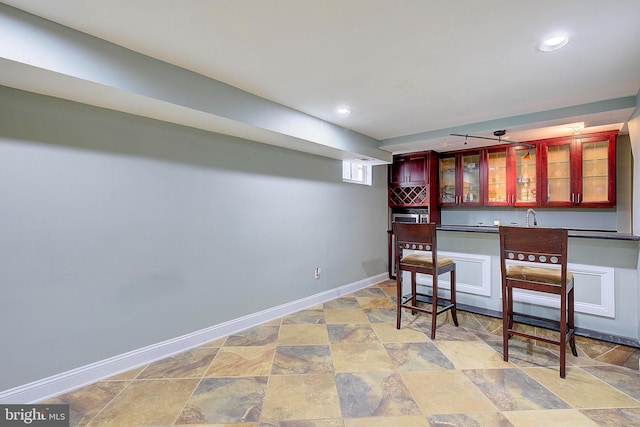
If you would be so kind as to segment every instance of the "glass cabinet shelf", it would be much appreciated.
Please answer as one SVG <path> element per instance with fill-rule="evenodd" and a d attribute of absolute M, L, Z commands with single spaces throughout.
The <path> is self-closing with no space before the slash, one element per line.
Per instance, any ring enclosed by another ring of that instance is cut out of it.
<path fill-rule="evenodd" d="M 504 203 L 508 202 L 507 195 L 508 190 L 507 185 L 508 180 L 507 163 L 507 149 L 503 149 L 498 151 L 489 151 L 487 155 L 487 203 Z"/>

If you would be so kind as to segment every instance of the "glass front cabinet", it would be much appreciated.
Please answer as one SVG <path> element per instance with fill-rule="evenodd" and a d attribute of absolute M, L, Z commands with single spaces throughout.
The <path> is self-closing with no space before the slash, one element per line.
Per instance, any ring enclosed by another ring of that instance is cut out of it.
<path fill-rule="evenodd" d="M 507 205 L 512 203 L 512 192 L 508 184 L 508 177 L 507 158 L 508 148 L 502 148 L 488 149 L 485 156 L 487 166 L 486 171 L 487 175 L 485 196 L 486 195 L 485 205 Z"/>
<path fill-rule="evenodd" d="M 485 149 L 484 158 L 486 176 L 485 181 L 485 195 L 484 206 L 535 206 L 538 201 L 538 176 L 539 176 L 536 147 L 520 146 L 500 147 Z"/>
<path fill-rule="evenodd" d="M 515 147 L 511 148 L 512 156 L 512 161 L 515 167 L 515 174 L 514 179 L 515 183 L 514 198 L 514 205 L 527 206 L 535 206 L 538 202 L 538 181 L 537 177 L 539 177 L 536 147 L 525 147 Z"/>
<path fill-rule="evenodd" d="M 542 205 L 553 206 L 609 207 L 615 205 L 615 141 L 616 133 L 599 134 L 541 141 L 540 145 L 543 167 Z"/>
<path fill-rule="evenodd" d="M 480 151 L 475 151 L 440 156 L 439 165 L 440 204 L 444 206 L 449 205 L 481 205 L 483 194 L 480 178 Z"/>

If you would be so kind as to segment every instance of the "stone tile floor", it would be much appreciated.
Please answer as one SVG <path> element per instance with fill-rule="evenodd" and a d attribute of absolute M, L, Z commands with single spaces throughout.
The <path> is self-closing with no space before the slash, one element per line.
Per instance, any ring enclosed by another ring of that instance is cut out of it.
<path fill-rule="evenodd" d="M 510 362 L 502 361 L 501 320 L 459 311 L 460 328 L 453 326 L 445 314 L 441 315 L 435 340 L 429 339 L 430 328 L 428 318 L 405 313 L 401 330 L 395 328 L 395 281 L 386 281 L 354 293 L 227 337 L 51 399 L 47 403 L 70 403 L 72 426 L 155 426 L 335 427 L 514 426 L 640 426 L 640 374 L 637 369 L 640 350 L 577 337 L 579 356 L 574 358 L 569 351 L 566 380 L 558 377 L 558 347 L 538 346 L 515 337 L 510 347 Z"/>

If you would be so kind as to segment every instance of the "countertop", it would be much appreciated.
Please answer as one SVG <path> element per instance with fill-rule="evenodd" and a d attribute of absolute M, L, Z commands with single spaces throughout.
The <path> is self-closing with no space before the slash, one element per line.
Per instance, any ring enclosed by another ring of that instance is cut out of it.
<path fill-rule="evenodd" d="M 586 230 L 568 229 L 568 236 L 571 237 L 597 239 L 619 240 L 640 241 L 640 236 L 637 236 L 630 233 L 621 233 L 610 231 Z M 490 233 L 498 234 L 498 226 L 480 226 L 458 225 L 438 225 L 437 229 L 442 231 L 465 232 Z"/>

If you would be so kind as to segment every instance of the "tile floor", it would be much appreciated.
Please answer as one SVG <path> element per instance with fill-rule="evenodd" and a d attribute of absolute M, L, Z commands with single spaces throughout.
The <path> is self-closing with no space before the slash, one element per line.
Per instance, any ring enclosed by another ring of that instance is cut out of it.
<path fill-rule="evenodd" d="M 71 426 L 179 426 L 310 427 L 537 426 L 640 426 L 640 374 L 637 369 L 639 350 L 578 337 L 579 357 L 568 355 L 567 379 L 559 379 L 557 349 L 537 346 L 514 337 L 508 364 L 501 359 L 501 320 L 459 312 L 460 327 L 456 328 L 442 314 L 435 341 L 430 340 L 428 318 L 405 313 L 402 330 L 395 329 L 395 282 L 387 281 L 352 294 L 253 328 L 46 401 L 71 404 Z"/>

